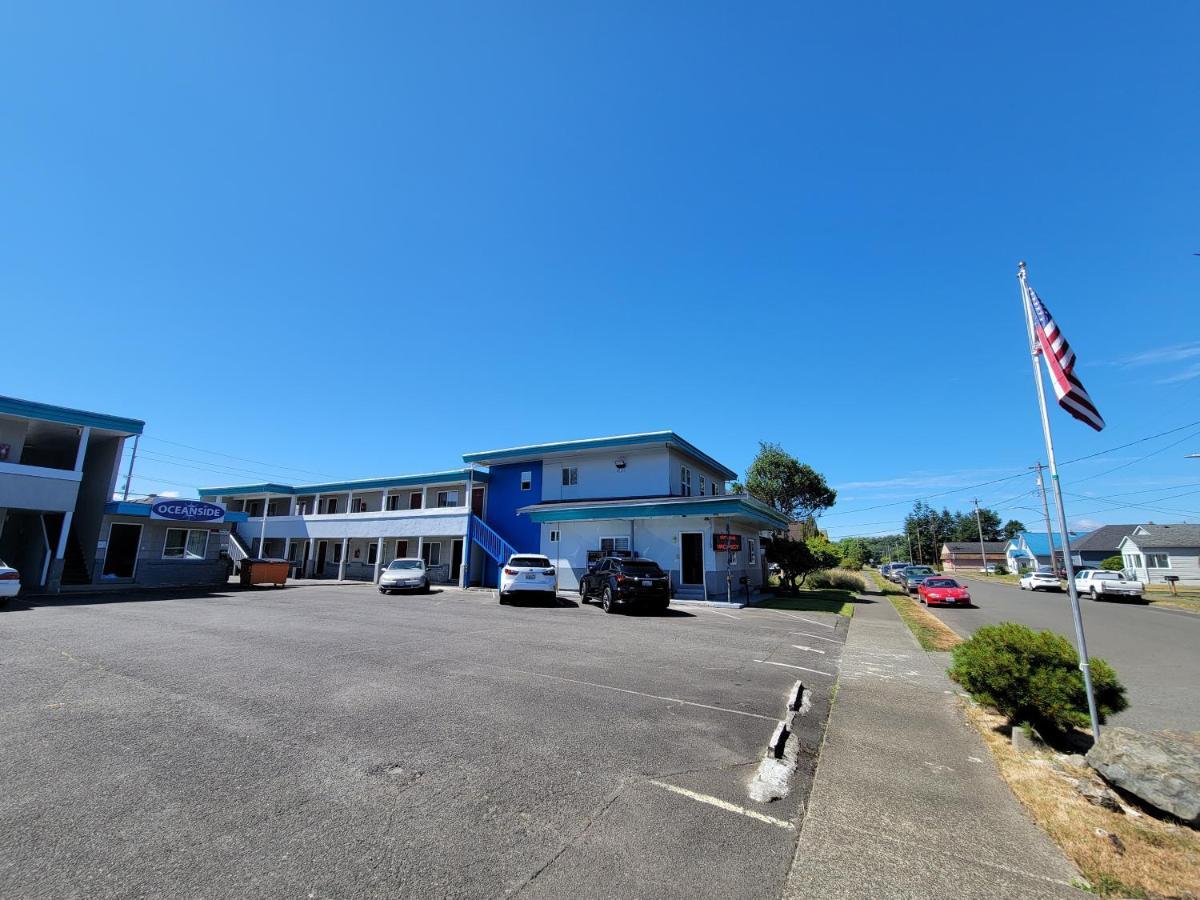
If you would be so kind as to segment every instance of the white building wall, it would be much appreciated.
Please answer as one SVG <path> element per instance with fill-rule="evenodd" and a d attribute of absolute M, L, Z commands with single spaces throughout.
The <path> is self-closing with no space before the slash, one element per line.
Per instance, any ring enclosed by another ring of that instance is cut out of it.
<path fill-rule="evenodd" d="M 718 474 L 715 470 L 703 465 L 688 455 L 672 450 L 669 454 L 669 460 L 670 494 L 675 495 L 682 495 L 681 467 L 686 467 L 691 470 L 691 496 L 701 496 L 699 480 L 702 475 L 705 480 L 705 496 L 713 496 L 712 484 L 719 484 L 723 489 L 725 476 Z"/>
<path fill-rule="evenodd" d="M 658 448 L 621 450 L 611 449 L 585 452 L 575 455 L 543 459 L 542 501 L 649 496 L 666 494 L 669 490 L 667 448 Z M 577 485 L 567 486 L 562 485 L 562 469 L 573 466 L 578 468 Z M 623 458 L 625 465 L 623 469 L 617 469 L 616 461 Z"/>

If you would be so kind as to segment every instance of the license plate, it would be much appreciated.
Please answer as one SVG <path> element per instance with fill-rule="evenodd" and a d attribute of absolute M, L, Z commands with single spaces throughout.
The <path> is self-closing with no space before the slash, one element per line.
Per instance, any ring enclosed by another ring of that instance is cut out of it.
<path fill-rule="evenodd" d="M 642 580 L 641 584 L 645 587 L 651 587 L 654 583 L 650 580 Z"/>
<path fill-rule="evenodd" d="M 537 576 L 536 573 L 529 573 L 525 575 L 525 580 L 536 580 Z"/>

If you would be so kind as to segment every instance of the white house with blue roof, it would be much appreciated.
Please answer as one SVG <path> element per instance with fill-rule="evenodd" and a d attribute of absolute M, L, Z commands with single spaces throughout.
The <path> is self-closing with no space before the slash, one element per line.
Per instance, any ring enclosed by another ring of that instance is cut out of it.
<path fill-rule="evenodd" d="M 1020 532 L 1005 545 L 1005 555 L 1008 569 L 1015 573 L 1031 571 L 1040 566 L 1064 566 L 1061 538 L 1056 532 L 1053 536 L 1054 559 L 1051 558 L 1050 543 L 1046 533 L 1030 532 Z M 1070 532 L 1071 543 L 1084 537 L 1089 532 Z"/>

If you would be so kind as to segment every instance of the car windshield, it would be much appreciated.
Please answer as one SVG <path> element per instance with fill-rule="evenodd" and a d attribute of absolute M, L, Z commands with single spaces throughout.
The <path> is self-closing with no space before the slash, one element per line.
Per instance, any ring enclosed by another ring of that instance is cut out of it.
<path fill-rule="evenodd" d="M 930 578 L 931 579 L 926 579 L 924 583 L 926 587 L 943 588 L 955 588 L 959 586 L 956 581 L 952 579 Z"/>
<path fill-rule="evenodd" d="M 509 565 L 515 568 L 547 568 L 551 565 L 548 557 L 538 556 L 514 556 L 509 560 Z"/>
<path fill-rule="evenodd" d="M 388 567 L 390 570 L 413 569 L 417 569 L 421 568 L 422 564 L 421 560 L 411 559 L 400 559 L 392 561 Z"/>
<path fill-rule="evenodd" d="M 630 574 L 654 576 L 660 576 L 663 574 L 661 569 L 656 562 L 648 560 L 623 560 L 620 565 L 623 571 Z"/>
<path fill-rule="evenodd" d="M 1057 579 L 1056 574 L 1050 571 L 1040 570 L 1034 573 L 1033 572 L 1034 577 L 1047 578 Z"/>
<path fill-rule="evenodd" d="M 934 574 L 932 568 L 921 566 L 913 566 L 905 569 L 905 573 L 910 576 L 926 575 L 925 576 Z"/>

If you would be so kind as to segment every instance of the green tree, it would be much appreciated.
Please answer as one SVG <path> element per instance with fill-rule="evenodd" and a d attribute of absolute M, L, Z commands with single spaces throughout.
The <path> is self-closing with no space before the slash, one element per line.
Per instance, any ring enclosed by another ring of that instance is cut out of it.
<path fill-rule="evenodd" d="M 837 565 L 839 557 L 835 546 L 824 537 L 818 536 L 802 540 L 794 540 L 785 535 L 779 535 L 766 541 L 766 557 L 769 562 L 779 565 L 781 590 L 789 593 L 797 591 L 808 576 L 819 570 L 831 568 Z"/>
<path fill-rule="evenodd" d="M 1113 555 L 1103 560 L 1100 564 L 1100 569 L 1108 571 L 1120 571 L 1124 569 L 1124 561 L 1120 555 Z"/>
<path fill-rule="evenodd" d="M 1014 538 L 1021 532 L 1026 531 L 1026 526 L 1018 520 L 1012 519 L 1004 523 L 1002 531 L 1002 540 L 1010 540 Z"/>
<path fill-rule="evenodd" d="M 760 441 L 760 450 L 746 472 L 745 489 L 756 498 L 770 505 L 791 519 L 801 519 L 815 515 L 833 505 L 836 499 L 836 491 L 828 486 L 823 476 L 785 451 L 778 444 Z"/>
<path fill-rule="evenodd" d="M 871 559 L 870 550 L 865 541 L 860 538 L 850 537 L 838 542 L 837 549 L 840 559 L 840 565 L 845 568 L 859 570 Z"/>

